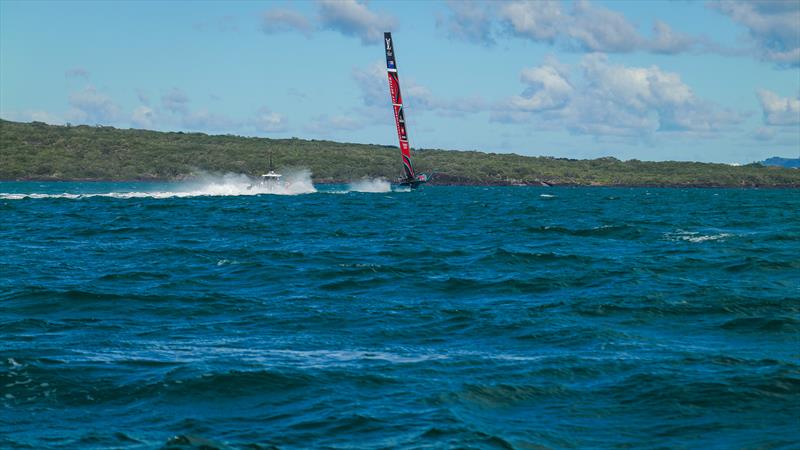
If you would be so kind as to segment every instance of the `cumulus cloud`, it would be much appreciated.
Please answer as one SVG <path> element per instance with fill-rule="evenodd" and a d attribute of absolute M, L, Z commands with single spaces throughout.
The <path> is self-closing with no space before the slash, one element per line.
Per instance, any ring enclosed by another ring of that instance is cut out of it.
<path fill-rule="evenodd" d="M 779 96 L 775 93 L 765 89 L 760 89 L 756 92 L 763 111 L 763 120 L 765 124 L 776 126 L 795 126 L 800 125 L 800 95 L 796 98 L 784 98 Z"/>
<path fill-rule="evenodd" d="M 652 38 L 647 44 L 650 50 L 656 53 L 675 54 L 689 51 L 702 45 L 713 46 L 704 38 L 694 37 L 674 30 L 667 24 L 661 21 L 656 20 L 653 25 Z"/>
<path fill-rule="evenodd" d="M 161 96 L 161 104 L 163 108 L 170 112 L 177 114 L 186 114 L 188 110 L 189 97 L 180 89 L 174 86 L 173 88 Z"/>
<path fill-rule="evenodd" d="M 261 29 L 266 34 L 272 34 L 284 32 L 298 32 L 308 37 L 316 31 L 325 29 L 335 31 L 347 36 L 356 37 L 365 45 L 382 43 L 383 32 L 396 28 L 397 21 L 394 17 L 383 12 L 377 12 L 370 9 L 366 2 L 355 0 L 317 0 L 317 15 L 311 19 L 298 11 L 286 8 L 273 8 L 264 12 L 261 19 Z"/>
<path fill-rule="evenodd" d="M 506 35 L 559 46 L 567 50 L 585 52 L 624 53 L 638 51 L 661 53 L 675 53 L 691 51 L 722 51 L 707 38 L 692 36 L 676 31 L 664 22 L 655 20 L 650 38 L 639 33 L 638 27 L 619 12 L 582 0 L 577 0 L 570 6 L 559 0 L 514 0 L 505 2 L 458 2 L 448 3 L 450 14 L 437 20 L 437 26 L 448 31 L 450 37 L 488 45 L 494 44 L 499 36 Z"/>
<path fill-rule="evenodd" d="M 470 2 L 450 0 L 448 3 L 450 13 L 448 17 L 438 17 L 436 21 L 437 28 L 443 29 L 450 37 L 463 40 L 470 42 L 488 45 L 493 45 L 495 41 L 492 35 L 492 24 L 493 16 L 491 12 L 484 4 L 477 2 Z"/>
<path fill-rule="evenodd" d="M 89 85 L 81 91 L 73 92 L 69 97 L 70 110 L 67 114 L 67 119 L 77 122 L 88 123 L 111 123 L 116 121 L 120 115 L 120 107 L 107 95 L 98 91 L 94 86 Z"/>
<path fill-rule="evenodd" d="M 530 2 L 516 1 L 505 4 L 500 8 L 499 17 L 503 20 L 513 33 L 521 37 L 526 37 L 535 41 L 552 42 L 561 35 L 562 29 L 568 18 L 562 11 L 560 0 L 544 0 L 535 4 Z"/>
<path fill-rule="evenodd" d="M 663 71 L 658 66 L 642 67 L 629 67 L 610 63 L 605 55 L 587 55 L 581 65 L 586 83 L 578 105 L 580 124 L 591 127 L 609 126 L 623 132 L 644 133 L 675 131 L 702 134 L 715 132 L 740 120 L 737 115 L 698 98 L 676 73 Z M 603 122 L 592 120 L 604 111 L 606 118 Z"/>
<path fill-rule="evenodd" d="M 565 32 L 570 41 L 584 50 L 596 52 L 630 52 L 645 46 L 643 39 L 634 26 L 621 14 L 606 8 L 595 6 L 584 0 L 579 0 L 574 4 L 572 13 Z"/>
<path fill-rule="evenodd" d="M 579 66 L 570 70 L 551 58 L 543 65 L 522 70 L 521 81 L 528 87 L 522 96 L 513 97 L 492 113 L 492 120 L 500 122 L 529 122 L 545 127 L 563 127 L 573 133 L 597 136 L 614 136 L 641 139 L 648 139 L 656 134 L 671 133 L 690 134 L 697 137 L 709 136 L 742 120 L 739 115 L 697 97 L 688 85 L 683 82 L 678 74 L 665 71 L 656 66 L 644 67 L 632 67 L 611 63 L 605 54 L 591 54 L 584 57 Z"/>
<path fill-rule="evenodd" d="M 557 108 L 565 105 L 572 93 L 573 89 L 560 67 L 552 63 L 548 65 L 524 69 L 521 74 L 520 79 L 528 87 L 523 94 L 512 98 L 510 103 L 514 109 L 531 112 Z"/>
<path fill-rule="evenodd" d="M 790 0 L 754 1 L 722 0 L 710 3 L 711 7 L 745 27 L 760 59 L 778 64 L 783 66 L 796 67 L 800 66 L 800 2 Z"/>
<path fill-rule="evenodd" d="M 262 17 L 261 26 L 262 31 L 267 34 L 271 34 L 280 32 L 297 31 L 307 36 L 313 31 L 314 27 L 310 20 L 300 13 L 290 9 L 278 8 L 274 8 L 263 13 Z"/>
<path fill-rule="evenodd" d="M 364 45 L 382 43 L 384 31 L 391 30 L 396 27 L 396 19 L 384 13 L 377 13 L 369 9 L 366 5 L 355 0 L 320 0 L 319 5 L 320 22 L 323 28 L 337 31 L 345 35 L 358 37 Z"/>
<path fill-rule="evenodd" d="M 352 77 L 360 91 L 360 95 L 364 105 L 368 107 L 376 107 L 385 108 L 389 103 L 388 81 L 384 62 L 376 62 L 365 68 L 354 68 L 352 72 Z M 405 87 L 405 80 L 403 80 L 404 85 Z"/>

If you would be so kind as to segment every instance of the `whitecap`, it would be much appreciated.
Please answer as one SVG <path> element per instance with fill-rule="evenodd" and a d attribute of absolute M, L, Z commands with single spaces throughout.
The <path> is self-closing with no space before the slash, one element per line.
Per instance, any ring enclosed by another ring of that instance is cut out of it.
<path fill-rule="evenodd" d="M 391 184 L 387 180 L 380 178 L 373 179 L 365 178 L 360 180 L 350 183 L 348 190 L 353 192 L 374 193 L 383 193 L 391 191 Z"/>
<path fill-rule="evenodd" d="M 676 232 L 668 233 L 663 236 L 668 239 L 674 241 L 683 241 L 695 243 L 699 243 L 709 241 L 723 240 L 734 236 L 734 234 L 724 232 L 712 234 L 701 234 L 700 232 L 694 231 L 677 230 Z"/>

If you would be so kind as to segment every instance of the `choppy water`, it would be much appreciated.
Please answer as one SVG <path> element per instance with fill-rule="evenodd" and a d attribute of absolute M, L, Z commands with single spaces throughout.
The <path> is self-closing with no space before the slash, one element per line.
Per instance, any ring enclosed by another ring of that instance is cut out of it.
<path fill-rule="evenodd" d="M 347 187 L 317 187 L 302 195 L 251 195 L 223 179 L 222 187 L 117 183 L 0 183 L 0 448 L 23 448 L 274 448 L 466 448 L 798 448 L 800 426 L 800 194 L 786 190 L 728 190 L 428 187 L 416 192 L 351 193 Z M 362 190 L 382 191 L 380 182 Z"/>

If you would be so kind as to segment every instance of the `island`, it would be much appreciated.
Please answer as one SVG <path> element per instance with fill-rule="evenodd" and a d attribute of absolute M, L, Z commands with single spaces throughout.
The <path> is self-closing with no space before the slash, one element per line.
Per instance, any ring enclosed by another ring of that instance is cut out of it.
<path fill-rule="evenodd" d="M 0 180 L 100 180 L 117 181 L 140 180 L 177 180 L 190 178 L 200 173 L 241 173 L 255 176 L 266 170 L 268 155 L 272 153 L 275 165 L 281 168 L 302 168 L 310 170 L 316 183 L 345 183 L 365 177 L 395 179 L 401 171 L 398 149 L 392 146 L 347 143 L 299 138 L 277 139 L 196 133 L 166 132 L 98 126 L 51 125 L 40 122 L 24 123 L 0 120 Z M 523 156 L 511 153 L 492 153 L 435 149 L 415 149 L 414 159 L 417 170 L 437 172 L 431 184 L 449 185 L 630 186 L 663 187 L 767 187 L 800 188 L 800 170 L 782 167 L 767 166 L 757 163 L 739 166 L 724 164 L 672 161 L 654 162 L 634 160 L 623 161 L 610 157 L 588 160 Z"/>

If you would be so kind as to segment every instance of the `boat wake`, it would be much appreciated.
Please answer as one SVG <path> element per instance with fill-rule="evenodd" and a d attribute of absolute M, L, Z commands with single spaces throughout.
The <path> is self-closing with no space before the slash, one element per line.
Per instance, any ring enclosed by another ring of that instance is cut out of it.
<path fill-rule="evenodd" d="M 85 193 L 0 193 L 0 199 L 8 200 L 54 198 L 77 199 L 97 197 L 106 197 L 126 199 L 133 198 L 154 198 L 158 199 L 209 196 L 246 196 L 266 194 L 277 195 L 298 195 L 318 192 L 311 181 L 311 174 L 307 169 L 284 174 L 282 184 L 264 185 L 256 180 L 243 174 L 233 174 L 217 175 L 203 174 L 193 179 L 172 184 L 169 189 L 163 190 L 123 192 Z"/>
<path fill-rule="evenodd" d="M 348 191 L 352 192 L 375 193 L 382 193 L 391 192 L 391 185 L 389 181 L 380 178 L 372 179 L 366 178 L 350 183 L 348 187 Z"/>

